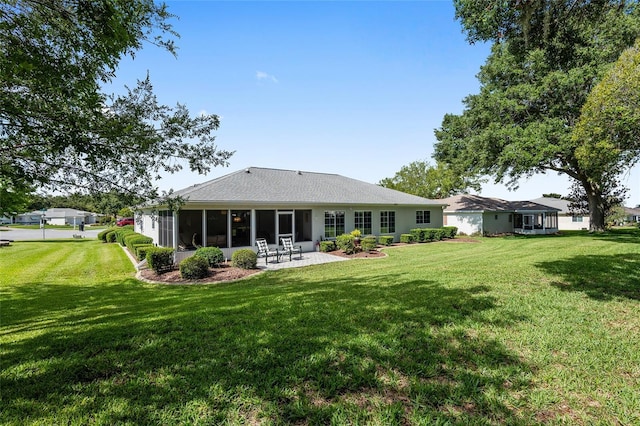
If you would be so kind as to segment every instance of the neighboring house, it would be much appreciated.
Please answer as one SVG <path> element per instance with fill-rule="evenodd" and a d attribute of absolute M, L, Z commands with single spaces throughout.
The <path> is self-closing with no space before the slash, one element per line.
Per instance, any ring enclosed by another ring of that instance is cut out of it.
<path fill-rule="evenodd" d="M 570 201 L 562 199 L 550 197 L 542 197 L 537 199 L 532 200 L 533 202 L 555 208 L 561 210 L 558 214 L 558 226 L 559 230 L 588 230 L 590 227 L 590 218 L 588 214 L 573 214 L 569 209 Z"/>
<path fill-rule="evenodd" d="M 465 194 L 451 197 L 441 200 L 449 205 L 444 211 L 444 226 L 457 226 L 459 233 L 470 235 L 476 234 L 487 235 L 493 235 L 507 233 L 536 234 L 546 234 L 558 232 L 558 209 L 527 201 L 510 201 L 494 198 L 490 198 L 474 195 Z"/>
<path fill-rule="evenodd" d="M 626 216 L 626 220 L 624 220 L 628 223 L 640 223 L 640 206 L 635 207 L 637 208 L 632 208 L 624 207 L 625 214 Z"/>
<path fill-rule="evenodd" d="M 397 242 L 401 234 L 418 227 L 442 227 L 444 202 L 422 198 L 368 183 L 334 174 L 260 168 L 251 167 L 216 179 L 180 190 L 173 193 L 188 200 L 178 214 L 170 211 L 164 206 L 150 206 L 143 210 L 142 216 L 136 219 L 135 230 L 152 238 L 158 245 L 187 251 L 198 245 L 220 247 L 228 258 L 238 248 L 254 247 L 256 239 L 265 238 L 270 245 L 280 245 L 280 237 L 292 237 L 295 243 L 302 246 L 304 251 L 313 251 L 320 240 L 327 239 L 358 229 L 365 235 L 393 235 Z"/>
<path fill-rule="evenodd" d="M 43 211 L 35 211 L 18 215 L 15 216 L 15 224 L 37 224 L 41 223 L 43 216 L 47 224 L 52 225 L 66 225 L 77 226 L 84 222 L 85 225 L 95 224 L 100 214 L 73 209 L 65 208 L 53 208 Z"/>
<path fill-rule="evenodd" d="M 19 214 L 14 217 L 14 224 L 29 225 L 39 224 L 42 222 L 43 212 L 41 211 L 33 211 L 31 212 Z"/>

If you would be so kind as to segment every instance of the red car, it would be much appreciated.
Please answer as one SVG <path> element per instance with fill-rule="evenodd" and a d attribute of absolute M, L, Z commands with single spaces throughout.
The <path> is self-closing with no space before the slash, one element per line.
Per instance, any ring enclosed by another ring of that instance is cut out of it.
<path fill-rule="evenodd" d="M 122 218 L 118 220 L 116 224 L 117 226 L 134 225 L 134 218 Z"/>

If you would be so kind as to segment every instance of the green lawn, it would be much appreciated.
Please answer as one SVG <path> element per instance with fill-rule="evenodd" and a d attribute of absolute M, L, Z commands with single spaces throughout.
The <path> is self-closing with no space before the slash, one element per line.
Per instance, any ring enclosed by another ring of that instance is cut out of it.
<path fill-rule="evenodd" d="M 559 237 L 513 237 L 481 239 L 474 243 L 442 242 L 388 249 L 389 258 L 352 261 L 265 273 L 234 283 L 193 286 L 151 285 L 134 280 L 133 268 L 119 247 L 94 241 L 20 242 L 0 249 L 0 423 L 11 424 L 429 424 L 640 424 L 640 234 L 632 229 L 599 236 L 577 233 Z"/>

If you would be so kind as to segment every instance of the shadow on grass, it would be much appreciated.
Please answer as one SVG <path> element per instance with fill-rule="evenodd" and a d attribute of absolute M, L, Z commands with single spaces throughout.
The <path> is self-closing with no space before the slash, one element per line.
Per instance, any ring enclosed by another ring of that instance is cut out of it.
<path fill-rule="evenodd" d="M 505 403 L 508 394 L 528 387 L 531 369 L 499 342 L 473 330 L 488 321 L 483 314 L 495 308 L 495 301 L 484 286 L 455 290 L 429 280 L 403 281 L 400 276 L 387 275 L 366 280 L 351 279 L 292 282 L 289 273 L 266 274 L 239 284 L 207 287 L 142 287 L 107 282 L 104 289 L 57 285 L 37 290 L 24 285 L 15 291 L 26 293 L 10 302 L 17 321 L 2 320 L 4 329 L 34 328 L 29 336 L 2 346 L 3 422 L 46 419 L 74 422 L 157 424 L 262 422 L 315 424 L 352 423 L 407 424 L 414 421 L 431 422 L 528 423 L 521 413 Z M 39 297 L 55 300 L 46 315 L 26 308 Z M 519 320 L 502 317 L 502 324 Z"/>
<path fill-rule="evenodd" d="M 560 277 L 562 281 L 555 282 L 553 285 L 565 291 L 578 291 L 583 292 L 593 299 L 602 300 L 610 300 L 615 297 L 640 300 L 640 251 L 639 253 L 614 256 L 610 255 L 585 255 L 564 259 L 539 263 L 535 265 L 548 273 Z"/>

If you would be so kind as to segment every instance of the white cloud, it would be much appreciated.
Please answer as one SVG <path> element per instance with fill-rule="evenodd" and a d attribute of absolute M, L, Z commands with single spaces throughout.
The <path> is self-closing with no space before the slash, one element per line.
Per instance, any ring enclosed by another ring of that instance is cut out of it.
<path fill-rule="evenodd" d="M 271 81 L 275 83 L 279 83 L 276 77 L 265 72 L 261 71 L 256 71 L 256 78 L 258 81 L 262 81 L 266 80 Z"/>

